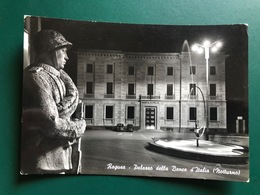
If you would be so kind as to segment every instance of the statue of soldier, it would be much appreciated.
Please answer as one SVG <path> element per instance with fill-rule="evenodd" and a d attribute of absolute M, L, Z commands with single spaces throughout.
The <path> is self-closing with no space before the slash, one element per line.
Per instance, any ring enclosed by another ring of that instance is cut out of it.
<path fill-rule="evenodd" d="M 79 173 L 71 170 L 77 170 L 81 163 L 76 164 L 78 156 L 74 154 L 75 150 L 72 149 L 79 145 L 78 140 L 84 133 L 86 126 L 84 119 L 79 119 L 73 118 L 75 112 L 78 106 L 79 100 L 78 90 L 70 77 L 63 69 L 68 59 L 67 51 L 73 44 L 66 40 L 62 34 L 53 30 L 43 30 L 38 32 L 33 41 L 33 47 L 36 53 L 36 61 L 24 70 L 23 89 L 23 108 L 22 125 L 21 158 L 21 174 L 51 174 L 74 173 Z"/>

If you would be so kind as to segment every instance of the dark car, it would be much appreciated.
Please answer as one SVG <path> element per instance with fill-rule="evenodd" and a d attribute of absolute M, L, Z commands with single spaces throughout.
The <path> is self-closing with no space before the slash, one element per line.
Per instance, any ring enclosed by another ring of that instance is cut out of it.
<path fill-rule="evenodd" d="M 120 123 L 116 125 L 116 130 L 119 131 L 125 131 L 125 127 L 124 124 Z"/>
<path fill-rule="evenodd" d="M 128 124 L 126 128 L 127 131 L 133 132 L 134 128 L 132 124 Z"/>
<path fill-rule="evenodd" d="M 116 128 L 116 131 L 124 131 L 133 132 L 134 130 L 134 128 L 132 124 L 128 124 L 127 126 L 124 126 L 124 124 L 120 123 L 118 124 L 117 124 L 115 128 Z"/>

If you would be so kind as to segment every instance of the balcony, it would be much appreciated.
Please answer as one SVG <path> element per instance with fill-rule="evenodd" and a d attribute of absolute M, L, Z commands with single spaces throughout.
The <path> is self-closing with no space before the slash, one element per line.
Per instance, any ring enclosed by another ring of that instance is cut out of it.
<path fill-rule="evenodd" d="M 126 95 L 126 99 L 136 99 L 136 95 Z"/>
<path fill-rule="evenodd" d="M 113 94 L 104 94 L 104 98 L 115 98 L 115 95 Z"/>
<path fill-rule="evenodd" d="M 166 93 L 165 98 L 165 99 L 169 99 L 170 100 L 171 99 L 175 99 L 175 95 L 174 94 L 172 95 L 167 95 Z"/>
<path fill-rule="evenodd" d="M 189 94 L 188 97 L 188 99 L 193 100 L 199 99 L 198 98 L 198 96 L 197 95 L 193 95 Z"/>
<path fill-rule="evenodd" d="M 148 95 L 146 96 L 141 96 L 141 99 L 160 99 L 160 96 Z"/>
<path fill-rule="evenodd" d="M 217 95 L 214 96 L 210 95 L 209 98 L 209 100 L 219 100 L 219 96 Z"/>
<path fill-rule="evenodd" d="M 94 94 L 86 94 L 85 92 L 84 97 L 85 98 L 94 98 L 95 97 Z"/>

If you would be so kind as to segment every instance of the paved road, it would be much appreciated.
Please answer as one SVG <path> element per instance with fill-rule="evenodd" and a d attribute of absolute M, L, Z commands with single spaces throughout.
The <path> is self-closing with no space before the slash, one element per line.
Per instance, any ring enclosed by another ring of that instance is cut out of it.
<path fill-rule="evenodd" d="M 148 149 L 148 144 L 154 137 L 161 138 L 165 138 L 172 135 L 172 133 L 158 130 L 146 130 L 135 132 L 118 132 L 107 130 L 87 130 L 82 139 L 82 151 L 83 155 L 82 160 L 82 174 L 120 175 L 154 176 L 169 177 L 200 178 L 206 179 L 225 180 L 234 180 L 243 181 L 247 180 L 248 174 L 248 165 L 235 165 L 219 164 L 183 159 L 158 153 Z"/>

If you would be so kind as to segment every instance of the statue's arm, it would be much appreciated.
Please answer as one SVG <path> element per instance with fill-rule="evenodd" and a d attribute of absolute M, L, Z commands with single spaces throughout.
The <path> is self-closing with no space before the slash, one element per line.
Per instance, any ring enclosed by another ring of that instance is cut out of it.
<path fill-rule="evenodd" d="M 74 138 L 82 136 L 85 130 L 86 125 L 84 120 L 77 120 L 73 121 L 68 118 L 61 118 L 58 111 L 57 106 L 52 94 L 53 94 L 52 90 L 54 90 L 53 86 L 52 86 L 47 78 L 45 78 L 45 74 L 41 76 L 34 81 L 35 85 L 34 87 L 35 91 L 34 94 L 37 99 L 37 108 L 39 116 L 38 120 L 40 127 L 38 128 L 41 132 L 43 134 L 48 137 L 61 138 Z"/>

